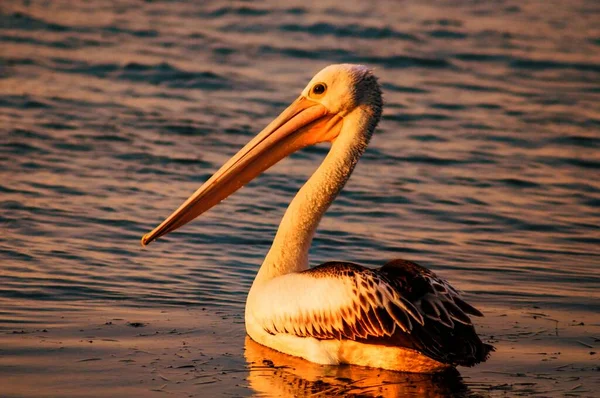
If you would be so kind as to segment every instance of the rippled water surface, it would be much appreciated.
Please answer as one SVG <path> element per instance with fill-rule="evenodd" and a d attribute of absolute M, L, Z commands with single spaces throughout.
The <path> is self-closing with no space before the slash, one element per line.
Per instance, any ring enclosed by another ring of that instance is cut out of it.
<path fill-rule="evenodd" d="M 598 327 L 600 307 L 600 42 L 598 2 L 493 1 L 315 2 L 111 1 L 8 1 L 0 6 L 0 330 L 40 327 L 67 311 L 133 307 L 201 309 L 233 316 L 224 327 L 235 331 L 235 358 L 242 358 L 243 325 L 239 321 L 250 284 L 275 234 L 276 226 L 292 196 L 324 157 L 326 145 L 295 153 L 206 215 L 144 250 L 138 240 L 164 218 L 247 141 L 293 100 L 316 71 L 333 62 L 363 63 L 373 68 L 383 86 L 386 110 L 370 146 L 342 194 L 322 221 L 310 253 L 312 265 L 336 258 L 375 266 L 400 256 L 432 268 L 468 294 L 468 299 L 484 311 L 508 316 L 506 325 L 519 320 L 510 311 L 536 310 L 565 315 L 559 321 L 586 318 Z M 574 335 L 582 354 L 571 361 L 597 368 L 598 335 Z M 498 331 L 484 319 L 478 322 L 489 339 Z M 499 357 L 508 360 L 506 344 L 498 343 Z M 577 382 L 592 391 L 587 379 Z"/>

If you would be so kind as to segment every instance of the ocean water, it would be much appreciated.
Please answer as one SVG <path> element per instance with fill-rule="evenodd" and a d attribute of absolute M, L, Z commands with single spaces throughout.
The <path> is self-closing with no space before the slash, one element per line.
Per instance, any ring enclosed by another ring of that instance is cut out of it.
<path fill-rule="evenodd" d="M 322 221 L 311 249 L 311 265 L 338 259 L 377 267 L 393 257 L 409 259 L 431 268 L 467 294 L 468 300 L 485 312 L 507 315 L 510 324 L 525 310 L 561 314 L 560 323 L 584 317 L 599 327 L 600 297 L 600 8 L 596 1 L 442 1 L 322 2 L 112 1 L 7 1 L 0 6 L 0 330 L 8 332 L 59 325 L 62 314 L 93 309 L 196 310 L 227 314 L 236 344 L 244 344 L 242 317 L 246 294 L 275 234 L 278 223 L 289 201 L 326 154 L 328 146 L 311 147 L 286 159 L 205 215 L 144 249 L 139 238 L 159 223 L 236 151 L 292 101 L 315 73 L 330 63 L 361 63 L 373 68 L 384 90 L 385 112 L 372 141 L 347 186 Z M 574 334 L 585 368 L 597 367 L 598 334 Z M 494 336 L 494 326 L 478 319 L 485 336 Z M 578 382 L 593 392 L 586 379 Z M 4 359 L 20 357 L 14 351 Z M 242 359 L 241 349 L 231 355 Z"/>

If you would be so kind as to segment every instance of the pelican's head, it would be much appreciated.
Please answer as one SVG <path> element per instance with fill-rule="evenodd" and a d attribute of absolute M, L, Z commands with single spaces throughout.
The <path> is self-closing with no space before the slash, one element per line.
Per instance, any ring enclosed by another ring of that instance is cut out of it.
<path fill-rule="evenodd" d="M 324 106 L 331 114 L 338 114 L 343 117 L 359 107 L 371 112 L 381 112 L 382 102 L 380 88 L 376 78 L 366 66 L 351 64 L 329 65 L 315 75 L 304 89 L 301 95 Z"/>
<path fill-rule="evenodd" d="M 328 66 L 316 74 L 297 99 L 260 133 L 226 163 L 174 212 L 157 227 L 142 238 L 142 245 L 146 245 L 192 220 L 218 203 L 286 156 L 302 148 L 324 142 L 334 142 L 341 133 L 349 134 L 356 133 L 362 135 L 356 138 L 367 143 L 380 117 L 382 106 L 381 90 L 376 78 L 369 69 L 361 65 L 341 64 Z M 355 129 L 342 129 L 345 120 L 350 115 L 359 113 L 364 117 L 352 118 L 353 122 L 359 121 L 364 124 Z"/>

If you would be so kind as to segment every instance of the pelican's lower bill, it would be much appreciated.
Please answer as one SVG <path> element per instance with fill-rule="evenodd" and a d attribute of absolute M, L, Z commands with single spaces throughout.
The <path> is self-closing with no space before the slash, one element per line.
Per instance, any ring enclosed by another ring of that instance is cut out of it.
<path fill-rule="evenodd" d="M 254 281 L 247 298 L 245 318 L 247 334 L 257 342 L 281 352 L 322 364 L 352 364 L 408 372 L 434 373 L 456 365 L 472 366 L 486 360 L 494 347 L 479 340 L 470 316 L 482 316 L 481 312 L 465 302 L 460 292 L 430 270 L 406 260 L 390 261 L 377 270 L 346 262 L 331 262 L 309 268 L 308 253 L 320 220 L 345 185 L 368 144 L 381 116 L 383 103 L 380 85 L 370 70 L 362 65 L 341 64 L 327 67 L 315 75 L 298 98 L 271 123 L 226 163 L 175 211 L 153 230 L 142 238 L 142 244 L 146 245 L 186 224 L 214 206 L 283 158 L 302 148 L 322 142 L 331 142 L 331 148 L 322 163 L 295 196 L 284 215 L 272 245 Z"/>

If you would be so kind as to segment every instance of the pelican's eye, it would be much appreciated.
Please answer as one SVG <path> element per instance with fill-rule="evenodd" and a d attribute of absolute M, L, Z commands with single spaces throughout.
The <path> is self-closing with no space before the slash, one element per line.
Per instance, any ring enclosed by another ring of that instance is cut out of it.
<path fill-rule="evenodd" d="M 327 86 L 323 83 L 316 83 L 312 88 L 310 92 L 310 97 L 313 98 L 318 98 L 322 97 L 325 93 L 327 89 Z"/>

